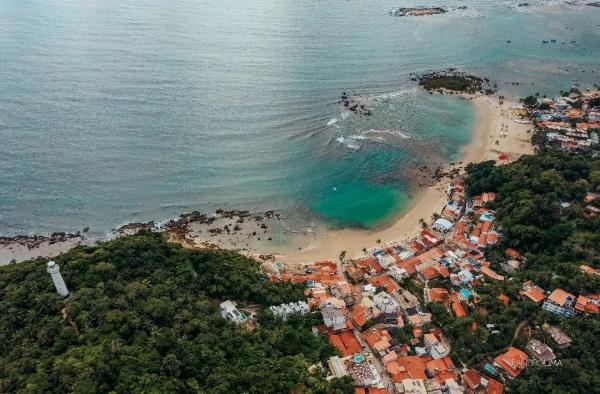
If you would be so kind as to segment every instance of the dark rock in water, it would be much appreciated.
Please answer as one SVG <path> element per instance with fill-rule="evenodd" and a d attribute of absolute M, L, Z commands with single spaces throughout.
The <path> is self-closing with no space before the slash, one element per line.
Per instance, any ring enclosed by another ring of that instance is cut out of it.
<path fill-rule="evenodd" d="M 360 102 L 360 96 L 354 96 L 350 97 L 346 92 L 343 92 L 338 102 L 342 104 L 344 108 L 347 109 L 355 114 L 367 116 L 371 115 L 371 110 L 367 108 L 365 104 Z"/>
<path fill-rule="evenodd" d="M 424 74 L 419 77 L 419 84 L 427 90 L 432 91 L 449 92 L 447 93 L 457 92 L 473 94 L 479 93 L 484 94 L 491 94 L 495 92 L 495 84 L 487 78 L 483 78 L 457 71 L 453 67 L 445 71 L 432 72 Z"/>
<path fill-rule="evenodd" d="M 448 12 L 447 10 L 441 7 L 414 7 L 410 8 L 400 8 L 394 9 L 390 11 L 390 15 L 397 17 L 412 16 L 423 16 L 440 14 Z"/>

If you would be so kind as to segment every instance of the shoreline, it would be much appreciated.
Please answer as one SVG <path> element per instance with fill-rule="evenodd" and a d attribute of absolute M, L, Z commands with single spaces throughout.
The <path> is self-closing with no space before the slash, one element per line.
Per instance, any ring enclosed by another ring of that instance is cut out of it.
<path fill-rule="evenodd" d="M 472 102 L 476 110 L 476 120 L 470 143 L 462 148 L 457 162 L 443 167 L 442 175 L 438 177 L 428 186 L 418 189 L 412 196 L 408 206 L 385 223 L 384 227 L 370 230 L 352 229 L 328 229 L 324 227 L 317 231 L 290 235 L 283 240 L 273 241 L 273 228 L 279 226 L 279 218 L 264 222 L 260 214 L 249 215 L 255 220 L 240 221 L 236 216 L 216 216 L 215 220 L 185 223 L 185 229 L 153 226 L 153 230 L 165 232 L 174 241 L 191 248 L 214 248 L 233 249 L 262 261 L 275 261 L 290 265 L 300 265 L 320 260 L 330 260 L 337 261 L 342 253 L 351 258 L 364 256 L 363 248 L 369 249 L 378 246 L 406 241 L 417 235 L 421 229 L 420 218 L 428 222 L 435 213 L 440 213 L 446 198 L 445 192 L 452 178 L 447 174 L 463 170 L 467 163 L 498 159 L 499 154 L 505 154 L 511 162 L 524 154 L 534 153 L 531 144 L 521 140 L 528 137 L 527 131 L 532 126 L 515 123 L 510 108 L 521 104 L 508 101 L 500 106 L 498 96 L 489 96 L 460 94 L 464 99 Z M 0 265 L 5 265 L 12 261 L 18 262 L 39 257 L 53 257 L 87 241 L 84 237 L 44 241 L 33 247 L 22 240 L 29 237 L 21 236 L 16 241 L 0 243 Z M 115 236 L 130 234 L 135 224 L 129 224 L 121 227 L 127 231 L 114 231 Z M 190 214 L 185 214 L 169 222 L 176 223 L 187 218 Z M 228 231 L 215 234 L 213 230 L 215 225 Z M 237 225 L 242 228 L 240 232 L 228 232 Z M 145 228 L 153 222 L 139 223 Z"/>
<path fill-rule="evenodd" d="M 381 246 L 410 240 L 421 231 L 420 218 L 428 222 L 435 213 L 440 213 L 446 200 L 446 191 L 452 177 L 443 177 L 432 185 L 416 192 L 407 208 L 397 218 L 393 223 L 381 229 L 369 230 L 343 229 L 326 231 L 312 235 L 301 235 L 292 238 L 288 250 L 282 250 L 278 253 L 273 253 L 277 261 L 292 265 L 305 264 L 320 260 L 330 260 L 337 261 L 342 252 L 351 259 L 366 256 L 362 248 L 370 249 L 376 246 Z M 511 108 L 521 107 L 520 103 L 509 101 L 500 104 L 498 96 L 468 95 L 460 95 L 465 99 L 471 101 L 477 110 L 477 115 L 471 142 L 462 148 L 458 162 L 445 168 L 446 173 L 462 169 L 468 164 L 489 160 L 497 160 L 502 153 L 508 157 L 507 162 L 513 161 L 525 154 L 534 154 L 533 147 L 529 142 L 522 140 L 528 138 L 531 125 L 515 123 Z"/>

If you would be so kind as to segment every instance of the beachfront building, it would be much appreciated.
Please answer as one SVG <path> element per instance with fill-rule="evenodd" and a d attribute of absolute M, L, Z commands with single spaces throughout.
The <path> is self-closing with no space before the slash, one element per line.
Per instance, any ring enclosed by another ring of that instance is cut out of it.
<path fill-rule="evenodd" d="M 445 234 L 452 230 L 453 226 L 453 223 L 448 220 L 444 218 L 439 218 L 433 223 L 432 228 L 435 230 Z"/>
<path fill-rule="evenodd" d="M 275 316 L 285 321 L 292 315 L 297 314 L 303 315 L 309 312 L 310 308 L 306 302 L 302 301 L 292 302 L 287 304 L 283 304 L 276 306 L 272 306 L 269 308 L 273 314 Z"/>
<path fill-rule="evenodd" d="M 544 303 L 542 308 L 548 311 L 564 317 L 571 317 L 574 313 L 574 308 L 576 297 L 572 294 L 564 290 L 559 288 L 554 290 L 548 297 Z"/>
<path fill-rule="evenodd" d="M 220 309 L 222 318 L 234 323 L 239 324 L 244 323 L 247 319 L 247 317 L 237 309 L 236 305 L 230 300 L 226 300 L 220 304 Z"/>

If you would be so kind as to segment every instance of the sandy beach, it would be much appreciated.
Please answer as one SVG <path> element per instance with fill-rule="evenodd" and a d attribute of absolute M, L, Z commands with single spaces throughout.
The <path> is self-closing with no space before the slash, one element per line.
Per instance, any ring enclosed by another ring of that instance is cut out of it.
<path fill-rule="evenodd" d="M 351 258 L 363 256 L 363 248 L 369 249 L 379 245 L 402 242 L 414 237 L 421 229 L 420 219 L 430 222 L 433 215 L 441 212 L 446 198 L 445 192 L 450 181 L 449 177 L 443 177 L 429 186 L 417 191 L 410 206 L 398 215 L 396 219 L 385 227 L 374 230 L 359 230 L 353 229 L 329 230 L 325 228 L 312 232 L 293 234 L 290 238 L 280 239 L 276 236 L 286 226 L 276 218 L 265 218 L 258 215 L 242 220 L 238 217 L 217 217 L 210 225 L 203 223 L 190 223 L 185 239 L 180 236 L 172 237 L 186 246 L 199 248 L 216 247 L 237 250 L 244 254 L 264 260 L 276 261 L 291 265 L 310 263 L 320 259 L 337 260 L 342 252 Z M 533 154 L 533 148 L 529 142 L 531 125 L 514 122 L 517 116 L 512 109 L 521 107 L 516 101 L 500 104 L 497 96 L 462 96 L 476 105 L 477 119 L 471 143 L 463 148 L 460 161 L 447 167 L 446 172 L 463 169 L 466 164 L 486 160 L 498 160 L 500 154 L 507 156 L 509 162 L 525 154 Z M 7 242 L 0 244 L 0 265 L 41 257 L 53 257 L 67 251 L 81 242 L 80 238 L 69 240 L 37 243 L 33 246 L 23 242 Z"/>
<path fill-rule="evenodd" d="M 363 248 L 372 248 L 376 246 L 405 241 L 415 236 L 421 230 L 420 219 L 429 222 L 435 213 L 440 213 L 446 200 L 446 192 L 450 179 L 444 178 L 433 185 L 418 192 L 411 204 L 392 225 L 382 229 L 370 231 L 348 229 L 322 232 L 298 236 L 293 238 L 289 249 L 276 253 L 276 260 L 288 264 L 302 264 L 320 260 L 337 260 L 344 250 L 348 257 L 359 257 L 364 255 Z M 477 111 L 477 120 L 471 143 L 464 148 L 459 162 L 447 168 L 451 170 L 457 168 L 462 169 L 468 163 L 489 160 L 497 160 L 501 154 L 509 157 L 504 163 L 510 162 L 525 154 L 533 154 L 533 148 L 529 141 L 532 125 L 514 122 L 517 116 L 512 109 L 521 107 L 519 103 L 505 101 L 502 105 L 496 96 L 464 96 L 475 104 Z"/>
<path fill-rule="evenodd" d="M 306 264 L 319 260 L 337 260 L 344 251 L 347 257 L 356 258 L 364 255 L 363 249 L 370 249 L 376 246 L 407 241 L 417 235 L 421 229 L 420 219 L 430 222 L 433 215 L 442 211 L 446 198 L 446 191 L 451 179 L 447 177 L 443 177 L 429 186 L 417 191 L 410 206 L 398 215 L 395 221 L 380 229 L 370 230 L 344 229 L 340 230 L 320 229 L 316 231 L 293 235 L 282 243 L 273 242 L 266 231 L 261 238 L 249 236 L 244 232 L 218 237 L 214 235 L 207 237 L 206 229 L 196 226 L 191 226 L 186 241 L 188 247 L 206 247 L 207 243 L 215 244 L 222 248 L 235 249 L 253 257 L 261 259 L 267 256 L 272 260 L 289 265 L 299 265 Z M 516 102 L 500 102 L 497 96 L 472 96 L 464 95 L 465 99 L 472 101 L 476 108 L 477 118 L 471 143 L 464 147 L 459 161 L 447 167 L 444 171 L 462 170 L 467 163 L 498 159 L 503 154 L 507 159 L 499 163 L 507 163 L 525 154 L 533 154 L 533 148 L 529 142 L 531 125 L 514 122 L 518 117 L 513 109 L 522 107 Z M 229 221 L 220 223 L 231 225 Z"/>

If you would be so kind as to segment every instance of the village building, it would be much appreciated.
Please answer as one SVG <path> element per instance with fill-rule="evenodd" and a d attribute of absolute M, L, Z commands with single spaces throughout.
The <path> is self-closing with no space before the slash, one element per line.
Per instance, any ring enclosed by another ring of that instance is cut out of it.
<path fill-rule="evenodd" d="M 587 296 L 579 295 L 576 300 L 575 309 L 577 312 L 584 313 L 588 313 L 595 314 L 599 313 L 599 307 L 597 301 Z"/>
<path fill-rule="evenodd" d="M 514 347 L 510 347 L 506 352 L 502 354 L 495 358 L 494 365 L 499 367 L 506 371 L 509 378 L 515 378 L 526 368 L 527 364 L 528 357 L 526 353 Z"/>
<path fill-rule="evenodd" d="M 522 284 L 522 290 L 518 291 L 520 295 L 529 299 L 535 303 L 538 303 L 542 301 L 546 298 L 544 291 L 541 288 L 531 281 L 527 281 Z"/>
<path fill-rule="evenodd" d="M 429 333 L 424 335 L 424 343 L 427 350 L 430 356 L 434 359 L 439 359 L 448 356 L 450 352 L 450 347 L 440 334 L 436 335 L 433 333 Z"/>
<path fill-rule="evenodd" d="M 230 300 L 226 300 L 220 304 L 220 310 L 222 318 L 227 320 L 236 324 L 242 324 L 247 320 L 247 316 L 238 310 L 235 304 Z"/>
<path fill-rule="evenodd" d="M 310 308 L 306 302 L 302 301 L 292 302 L 287 304 L 283 304 L 269 307 L 273 315 L 285 321 L 291 316 L 298 314 L 302 315 L 306 314 L 310 312 Z"/>
<path fill-rule="evenodd" d="M 331 306 L 327 306 L 321 309 L 321 311 L 323 316 L 324 324 L 328 327 L 335 331 L 341 330 L 346 328 L 347 324 L 347 319 L 344 313 L 340 309 Z"/>
<path fill-rule="evenodd" d="M 440 302 L 445 303 L 449 301 L 450 295 L 448 291 L 444 288 L 432 288 L 424 287 L 424 299 L 425 303 L 434 302 Z"/>
<path fill-rule="evenodd" d="M 543 363 L 548 363 L 554 361 L 556 357 L 553 351 L 550 347 L 543 343 L 533 338 L 526 346 L 527 353 L 537 360 Z"/>
<path fill-rule="evenodd" d="M 551 337 L 556 344 L 560 349 L 565 349 L 571 346 L 572 341 L 570 337 L 564 333 L 561 329 L 555 326 L 548 326 L 544 328 L 544 329 Z"/>
<path fill-rule="evenodd" d="M 433 223 L 432 228 L 437 231 L 445 234 L 451 231 L 453 227 L 453 223 L 448 220 L 444 218 L 439 218 Z"/>
<path fill-rule="evenodd" d="M 396 314 L 399 310 L 400 307 L 398 302 L 395 297 L 385 292 L 381 292 L 373 297 L 373 300 L 377 306 L 380 311 L 385 314 Z"/>
<path fill-rule="evenodd" d="M 462 375 L 462 381 L 465 386 L 467 390 L 467 394 L 502 394 L 503 390 L 503 385 L 496 380 L 491 378 L 485 377 L 480 374 L 474 369 L 470 368 Z"/>
<path fill-rule="evenodd" d="M 544 303 L 542 308 L 548 311 L 559 315 L 565 317 L 571 317 L 574 313 L 575 300 L 576 298 L 574 295 L 564 290 L 559 288 L 554 290 L 548 297 Z"/>

